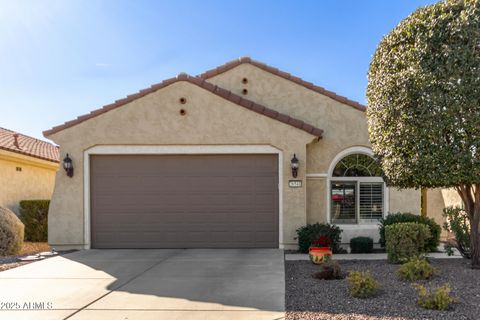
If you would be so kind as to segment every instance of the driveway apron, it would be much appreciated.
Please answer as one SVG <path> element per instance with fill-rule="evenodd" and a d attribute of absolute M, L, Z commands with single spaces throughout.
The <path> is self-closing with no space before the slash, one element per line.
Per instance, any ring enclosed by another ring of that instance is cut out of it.
<path fill-rule="evenodd" d="M 190 249 L 160 250 L 150 249 L 132 250 L 117 250 L 86 250 L 30 264 L 0 273 L 0 302 L 9 302 L 9 307 L 0 309 L 0 319 L 271 319 L 284 319 L 285 290 L 283 250 L 273 249 Z"/>

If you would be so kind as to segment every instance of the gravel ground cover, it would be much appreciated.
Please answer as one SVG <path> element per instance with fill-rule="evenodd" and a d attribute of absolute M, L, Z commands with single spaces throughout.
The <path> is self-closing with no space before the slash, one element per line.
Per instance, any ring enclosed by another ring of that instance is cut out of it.
<path fill-rule="evenodd" d="M 18 261 L 18 258 L 36 254 L 42 252 L 50 251 L 51 249 L 47 242 L 25 242 L 24 243 L 20 252 L 18 255 L 0 257 L 0 272 L 3 271 L 21 266 L 30 263 L 37 261 Z M 72 250 L 68 251 L 57 252 L 61 255 L 74 251 Z"/>
<path fill-rule="evenodd" d="M 20 266 L 26 264 L 31 262 L 26 262 L 18 261 L 17 258 L 37 253 L 50 250 L 48 243 L 44 242 L 24 242 L 21 250 L 18 255 L 12 256 L 8 256 L 0 257 L 0 272 Z"/>
<path fill-rule="evenodd" d="M 18 267 L 22 265 L 30 263 L 31 262 L 17 262 L 16 259 L 10 259 L 0 258 L 0 272 L 3 271 Z"/>
<path fill-rule="evenodd" d="M 451 310 L 443 311 L 426 310 L 416 305 L 417 294 L 411 283 L 400 280 L 397 275 L 398 265 L 392 265 L 383 260 L 371 261 L 339 261 L 343 271 L 371 271 L 375 278 L 382 286 L 382 290 L 378 296 L 368 299 L 359 299 L 351 297 L 349 293 L 347 280 L 319 280 L 312 278 L 312 274 L 320 268 L 308 261 L 285 261 L 286 287 L 286 320 L 301 319 L 368 320 L 438 319 L 447 320 L 480 319 L 480 270 L 472 270 L 469 266 L 469 261 L 462 259 L 431 259 L 432 265 L 440 270 L 440 274 L 429 281 L 418 281 L 428 287 L 441 285 L 447 282 L 451 285 L 452 293 L 459 301 Z"/>

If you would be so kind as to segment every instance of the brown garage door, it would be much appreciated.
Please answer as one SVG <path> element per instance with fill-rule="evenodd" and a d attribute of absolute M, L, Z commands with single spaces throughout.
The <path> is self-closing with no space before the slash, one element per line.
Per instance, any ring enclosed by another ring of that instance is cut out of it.
<path fill-rule="evenodd" d="M 277 155 L 96 155 L 91 157 L 91 225 L 92 247 L 97 248 L 247 248 L 251 247 L 278 248 L 278 160 Z"/>

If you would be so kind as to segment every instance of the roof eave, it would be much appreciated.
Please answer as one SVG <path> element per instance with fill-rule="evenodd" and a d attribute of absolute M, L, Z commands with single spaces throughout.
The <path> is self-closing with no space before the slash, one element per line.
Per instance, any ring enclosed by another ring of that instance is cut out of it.
<path fill-rule="evenodd" d="M 19 150 L 17 150 L 0 146 L 0 149 L 6 151 L 15 153 L 30 157 L 38 159 L 55 163 L 60 163 L 60 161 L 49 158 L 36 155 L 26 152 Z"/>

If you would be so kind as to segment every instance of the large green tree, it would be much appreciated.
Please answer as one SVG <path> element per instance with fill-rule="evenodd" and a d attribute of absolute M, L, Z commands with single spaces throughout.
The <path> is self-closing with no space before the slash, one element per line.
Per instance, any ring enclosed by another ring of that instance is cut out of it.
<path fill-rule="evenodd" d="M 480 269 L 480 0 L 447 0 L 418 9 L 404 20 L 380 41 L 369 68 L 367 93 L 368 103 L 367 113 L 370 139 L 375 153 L 383 168 L 387 184 L 402 188 L 455 188 L 463 201 L 471 226 L 472 267 Z"/>

